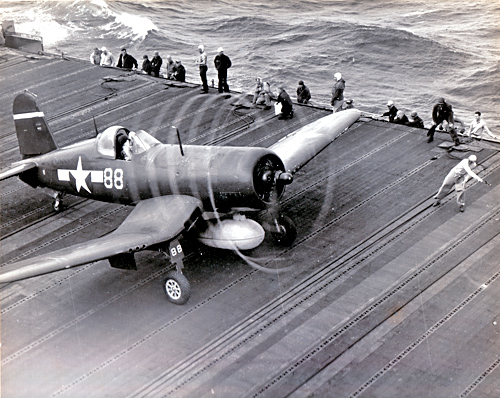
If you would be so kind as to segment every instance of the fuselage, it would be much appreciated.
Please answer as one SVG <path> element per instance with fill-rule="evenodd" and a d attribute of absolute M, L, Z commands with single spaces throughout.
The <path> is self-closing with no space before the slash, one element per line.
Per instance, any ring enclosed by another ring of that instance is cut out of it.
<path fill-rule="evenodd" d="M 206 209 L 240 207 L 249 207 L 264 208 L 267 200 L 265 184 L 258 173 L 263 168 L 271 166 L 283 170 L 281 162 L 273 152 L 265 148 L 190 146 L 183 146 L 183 156 L 178 145 L 157 144 L 134 156 L 130 162 L 101 154 L 97 149 L 96 140 L 89 140 L 42 155 L 32 160 L 38 163 L 37 176 L 24 176 L 28 183 L 53 189 L 58 191 L 102 201 L 129 204 L 153 197 L 176 194 L 195 196 L 202 201 Z"/>

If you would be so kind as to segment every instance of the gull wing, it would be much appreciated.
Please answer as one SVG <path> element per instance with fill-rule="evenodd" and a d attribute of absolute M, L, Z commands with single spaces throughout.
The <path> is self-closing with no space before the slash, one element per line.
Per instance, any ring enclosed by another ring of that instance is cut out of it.
<path fill-rule="evenodd" d="M 9 166 L 0 172 L 0 181 L 20 174 L 29 170 L 34 169 L 38 167 L 36 163 L 32 162 L 23 162 L 21 163 L 15 163 Z"/>
<path fill-rule="evenodd" d="M 108 235 L 33 258 L 20 261 L 1 268 L 0 277 L 0 283 L 10 282 L 44 274 L 116 256 L 125 253 L 132 253 L 157 244 L 170 241 L 192 225 L 201 214 L 201 202 L 194 197 L 181 195 L 173 195 L 149 199 L 139 202 L 119 227 Z"/>
<path fill-rule="evenodd" d="M 272 150 L 280 157 L 284 164 L 287 172 L 294 173 L 302 167 L 319 153 L 339 136 L 357 120 L 362 113 L 356 109 L 347 109 L 349 110 L 340 111 L 319 119 L 299 129 L 284 137 L 268 149 Z"/>

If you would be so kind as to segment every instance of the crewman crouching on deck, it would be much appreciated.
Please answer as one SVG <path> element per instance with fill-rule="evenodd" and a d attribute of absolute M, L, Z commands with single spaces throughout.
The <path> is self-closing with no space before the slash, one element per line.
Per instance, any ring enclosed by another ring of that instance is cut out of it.
<path fill-rule="evenodd" d="M 284 87 L 279 87 L 279 94 L 277 98 L 277 103 L 282 105 L 281 106 L 281 112 L 278 116 L 278 119 L 289 119 L 293 118 L 293 104 L 291 99 L 287 92 L 285 91 Z"/>
<path fill-rule="evenodd" d="M 472 177 L 478 181 L 486 184 L 488 183 L 475 174 L 472 169 L 476 167 L 476 163 L 477 159 L 476 155 L 470 155 L 468 158 L 464 159 L 453 168 L 451 170 L 445 178 L 438 192 L 434 198 L 436 201 L 433 206 L 438 206 L 440 202 L 449 192 L 454 185 L 460 212 L 463 212 L 465 208 L 465 201 L 464 199 L 466 182 Z"/>
<path fill-rule="evenodd" d="M 399 124 L 406 125 L 409 121 L 407 117 L 404 112 L 405 111 L 399 110 L 396 115 L 396 119 L 395 117 L 394 122 L 395 124 Z"/>
<path fill-rule="evenodd" d="M 304 83 L 301 79 L 298 83 L 298 87 L 296 91 L 297 98 L 297 102 L 299 103 L 308 104 L 308 103 L 311 98 L 311 94 L 309 89 Z"/>
<path fill-rule="evenodd" d="M 408 126 L 413 127 L 420 128 L 424 128 L 424 124 L 423 120 L 419 117 L 416 111 L 412 111 L 410 114 L 410 115 L 411 118 L 407 124 Z"/>
<path fill-rule="evenodd" d="M 433 124 L 429 130 L 427 134 L 428 138 L 428 143 L 433 141 L 435 131 L 438 126 L 443 125 L 443 127 L 450 135 L 456 146 L 461 145 L 454 127 L 454 115 L 453 110 L 451 104 L 446 103 L 444 98 L 440 98 L 437 103 L 433 108 L 432 114 Z"/>
<path fill-rule="evenodd" d="M 257 105 L 260 104 L 265 103 L 265 109 L 271 109 L 271 99 L 273 95 L 270 88 L 270 84 L 268 82 L 264 81 L 259 77 L 256 77 L 256 85 L 253 98 L 252 103 Z"/>
<path fill-rule="evenodd" d="M 382 114 L 381 117 L 389 117 L 389 121 L 392 122 L 394 122 L 394 120 L 397 114 L 398 110 L 393 101 L 391 100 L 390 99 L 387 103 L 388 111 Z"/>
<path fill-rule="evenodd" d="M 354 107 L 353 100 L 351 99 L 347 99 L 342 105 L 340 109 L 341 111 L 349 109 L 353 109 Z"/>

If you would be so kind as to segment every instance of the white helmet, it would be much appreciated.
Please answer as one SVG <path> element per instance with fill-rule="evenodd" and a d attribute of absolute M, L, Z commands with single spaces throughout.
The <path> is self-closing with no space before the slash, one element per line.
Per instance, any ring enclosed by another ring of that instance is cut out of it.
<path fill-rule="evenodd" d="M 387 103 L 387 106 L 393 106 L 394 104 L 395 103 L 391 100 L 390 99 Z"/>
<path fill-rule="evenodd" d="M 468 158 L 468 160 L 472 162 L 476 162 L 477 160 L 477 156 L 475 155 L 470 155 Z"/>
<path fill-rule="evenodd" d="M 338 79 L 336 80 L 341 80 L 342 76 L 341 73 L 338 72 L 334 74 L 334 78 Z"/>

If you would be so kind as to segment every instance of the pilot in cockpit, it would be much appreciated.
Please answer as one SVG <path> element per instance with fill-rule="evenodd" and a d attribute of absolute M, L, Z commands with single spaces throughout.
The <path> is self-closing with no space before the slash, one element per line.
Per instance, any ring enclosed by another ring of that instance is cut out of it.
<path fill-rule="evenodd" d="M 127 136 L 127 133 L 121 130 L 117 134 L 116 142 L 117 144 L 116 151 L 117 155 L 117 159 L 121 159 L 127 161 L 132 161 L 133 151 L 133 141 L 135 134 L 134 132 L 130 132 Z"/>

